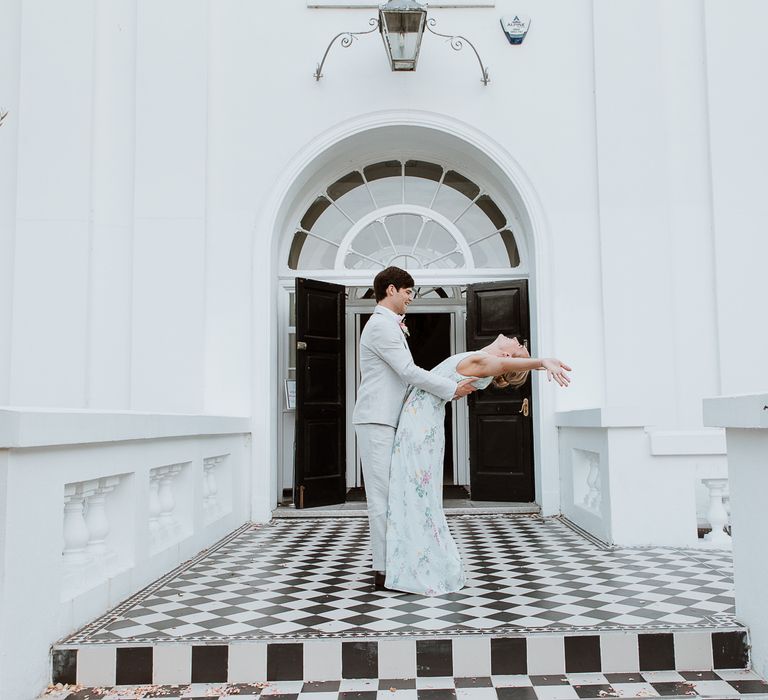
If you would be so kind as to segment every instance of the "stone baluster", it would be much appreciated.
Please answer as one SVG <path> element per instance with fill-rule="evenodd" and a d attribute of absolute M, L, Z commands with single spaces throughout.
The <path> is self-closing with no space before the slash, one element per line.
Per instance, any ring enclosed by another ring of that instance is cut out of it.
<path fill-rule="evenodd" d="M 216 518 L 221 509 L 218 497 L 217 471 L 224 458 L 221 456 L 204 459 L 204 464 L 203 487 L 204 501 L 203 505 L 206 522 L 209 522 Z"/>
<path fill-rule="evenodd" d="M 85 497 L 82 491 L 82 484 L 73 483 L 65 485 L 65 498 L 63 532 L 64 546 L 62 554 L 65 567 L 78 567 L 90 561 L 91 557 L 87 554 L 86 549 L 89 539 L 89 532 L 84 515 L 84 509 Z"/>
<path fill-rule="evenodd" d="M 64 505 L 63 532 L 64 545 L 62 552 L 63 575 L 62 582 L 62 589 L 63 599 L 68 599 L 78 591 L 86 589 L 93 575 L 94 561 L 92 556 L 87 550 L 90 535 L 86 520 L 86 500 L 91 493 L 84 488 L 84 483 L 65 484 Z"/>
<path fill-rule="evenodd" d="M 217 516 L 220 511 L 220 504 L 218 496 L 218 484 L 217 477 L 219 473 L 219 464 L 223 461 L 221 457 L 217 457 L 215 460 L 215 465 L 209 472 L 208 478 L 209 484 L 209 490 L 211 502 L 211 512 L 213 517 Z"/>
<path fill-rule="evenodd" d="M 179 487 L 175 485 L 176 477 L 180 474 L 184 466 L 183 464 L 174 464 L 169 467 L 168 476 L 170 487 L 171 496 L 173 500 L 173 506 L 171 512 L 171 516 L 170 525 L 173 536 L 176 537 L 181 534 L 181 524 L 178 519 L 175 511 L 176 505 L 176 501 L 174 491 Z"/>
<path fill-rule="evenodd" d="M 731 536 L 723 529 L 728 522 L 728 514 L 723 503 L 728 484 L 728 478 L 706 478 L 701 481 L 707 488 L 709 492 L 709 508 L 707 516 L 712 531 L 704 536 L 705 541 L 710 547 L 730 548 L 732 544 Z"/>
<path fill-rule="evenodd" d="M 150 474 L 149 524 L 151 548 L 155 552 L 176 540 L 181 533 L 181 524 L 177 518 L 176 507 L 176 478 L 183 469 L 184 464 L 173 464 L 152 469 Z"/>
<path fill-rule="evenodd" d="M 209 522 L 211 518 L 210 510 L 211 508 L 211 502 L 209 484 L 209 474 L 213 466 L 211 458 L 208 458 L 203 460 L 202 491 L 202 499 L 203 519 L 205 523 Z"/>
<path fill-rule="evenodd" d="M 86 483 L 85 489 L 91 491 L 87 499 L 87 508 L 85 519 L 89 534 L 89 540 L 87 546 L 87 552 L 101 565 L 103 572 L 108 575 L 113 569 L 116 558 L 116 553 L 108 547 L 107 540 L 110 530 L 110 524 L 107 509 L 107 495 L 115 490 L 120 481 L 120 476 L 110 476 Z"/>
<path fill-rule="evenodd" d="M 595 512 L 599 512 L 601 504 L 600 474 L 599 461 L 599 455 L 590 452 L 588 457 L 589 463 L 589 470 L 587 476 L 587 484 L 588 490 L 584 498 L 583 503 L 584 507 Z"/>
<path fill-rule="evenodd" d="M 160 522 L 160 516 L 162 509 L 159 493 L 162 474 L 161 469 L 155 469 L 150 472 L 149 497 L 148 507 L 149 513 L 149 528 L 150 548 L 154 550 L 158 548 L 161 544 L 163 539 L 163 529 Z"/>
<path fill-rule="evenodd" d="M 172 485 L 173 477 L 170 466 L 166 467 L 162 467 L 158 469 L 159 481 L 159 491 L 160 513 L 158 519 L 165 536 L 173 533 L 173 527 L 175 502 Z"/>
<path fill-rule="evenodd" d="M 87 482 L 84 488 L 90 492 L 86 500 L 86 506 L 85 521 L 89 535 L 87 550 L 93 557 L 99 558 L 107 551 L 106 540 L 109 533 L 109 523 L 106 512 L 106 491 L 100 487 L 99 479 Z"/>
<path fill-rule="evenodd" d="M 159 475 L 159 488 L 158 495 L 160 507 L 160 512 L 158 518 L 159 524 L 163 532 L 162 535 L 163 539 L 173 539 L 178 533 L 180 526 L 175 515 L 176 501 L 174 491 L 174 482 L 177 475 L 181 472 L 183 465 L 178 464 L 158 468 L 157 472 Z"/>

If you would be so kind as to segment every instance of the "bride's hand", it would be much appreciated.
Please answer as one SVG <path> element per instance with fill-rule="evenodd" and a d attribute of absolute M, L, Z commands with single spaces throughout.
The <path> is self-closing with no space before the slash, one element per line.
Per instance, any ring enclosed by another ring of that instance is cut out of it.
<path fill-rule="evenodd" d="M 572 371 L 572 368 L 559 360 L 555 358 L 548 358 L 543 360 L 542 361 L 542 368 L 547 371 L 547 377 L 548 381 L 555 380 L 560 386 L 567 387 L 570 383 L 570 377 L 565 371 Z"/>
<path fill-rule="evenodd" d="M 462 398 L 476 390 L 476 388 L 473 384 L 476 378 L 474 377 L 467 379 L 463 380 L 457 384 L 457 388 L 455 393 L 453 399 L 454 400 Z"/>

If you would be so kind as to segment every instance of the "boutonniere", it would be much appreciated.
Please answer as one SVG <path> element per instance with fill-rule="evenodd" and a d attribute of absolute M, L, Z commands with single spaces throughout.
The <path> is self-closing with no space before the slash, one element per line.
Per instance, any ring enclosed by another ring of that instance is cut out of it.
<path fill-rule="evenodd" d="M 401 320 L 400 322 L 399 320 L 399 325 L 403 333 L 406 337 L 409 337 L 410 335 L 409 331 L 405 323 Z"/>

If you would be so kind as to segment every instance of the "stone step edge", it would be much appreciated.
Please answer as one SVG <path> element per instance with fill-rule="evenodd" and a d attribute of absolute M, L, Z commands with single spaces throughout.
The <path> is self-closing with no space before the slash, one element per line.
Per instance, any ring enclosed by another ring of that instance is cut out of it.
<path fill-rule="evenodd" d="M 272 510 L 272 518 L 277 520 L 284 519 L 340 518 L 367 518 L 367 509 L 364 508 L 314 511 L 310 509 L 295 509 L 284 507 Z M 446 516 L 467 515 L 538 515 L 542 512 L 539 506 L 502 506 L 478 507 L 445 507 Z"/>
<path fill-rule="evenodd" d="M 350 631 L 344 632 L 288 634 L 277 636 L 267 634 L 242 636 L 212 637 L 208 639 L 192 638 L 135 640 L 94 640 L 66 641 L 69 637 L 51 645 L 51 649 L 73 649 L 96 646 L 137 647 L 175 645 L 180 644 L 190 646 L 241 644 L 260 644 L 301 643 L 319 641 L 381 641 L 399 639 L 428 640 L 479 637 L 492 639 L 543 636 L 573 637 L 624 634 L 656 634 L 665 633 L 682 634 L 689 633 L 748 632 L 748 628 L 737 621 L 729 620 L 681 626 L 670 625 L 662 626 L 636 626 L 576 627 L 565 629 L 555 629 L 551 627 L 512 629 L 474 629 L 422 631 L 424 630 L 365 632 Z"/>
<path fill-rule="evenodd" d="M 194 682 L 245 683 L 279 681 L 330 681 L 365 678 L 413 678 L 443 676 L 484 677 L 495 675 L 550 675 L 566 673 L 635 673 L 643 671 L 695 671 L 750 668 L 748 630 L 738 629 L 656 631 L 650 632 L 617 630 L 593 634 L 559 634 L 519 636 L 437 636 L 433 638 L 380 637 L 372 640 L 333 638 L 294 640 L 251 640 L 215 642 L 162 642 L 158 643 L 57 645 L 51 652 L 51 682 L 89 686 L 109 686 L 129 684 L 181 684 Z"/>

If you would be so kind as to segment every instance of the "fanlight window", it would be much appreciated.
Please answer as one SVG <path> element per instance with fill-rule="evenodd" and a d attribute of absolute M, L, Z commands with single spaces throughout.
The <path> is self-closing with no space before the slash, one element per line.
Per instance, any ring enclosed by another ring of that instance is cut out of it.
<path fill-rule="evenodd" d="M 413 299 L 450 300 L 462 298 L 462 288 L 454 286 L 416 286 L 413 291 Z M 349 292 L 351 299 L 355 300 L 362 299 L 374 299 L 374 291 L 372 287 L 352 287 Z"/>
<path fill-rule="evenodd" d="M 348 173 L 329 186 L 309 207 L 301 218 L 291 244 L 288 265 L 293 270 L 345 269 L 350 270 L 379 269 L 392 264 L 408 269 L 437 269 L 514 268 L 520 265 L 520 254 L 507 217 L 488 194 L 479 186 L 459 173 L 436 164 L 414 160 L 393 160 L 376 163 Z"/>

